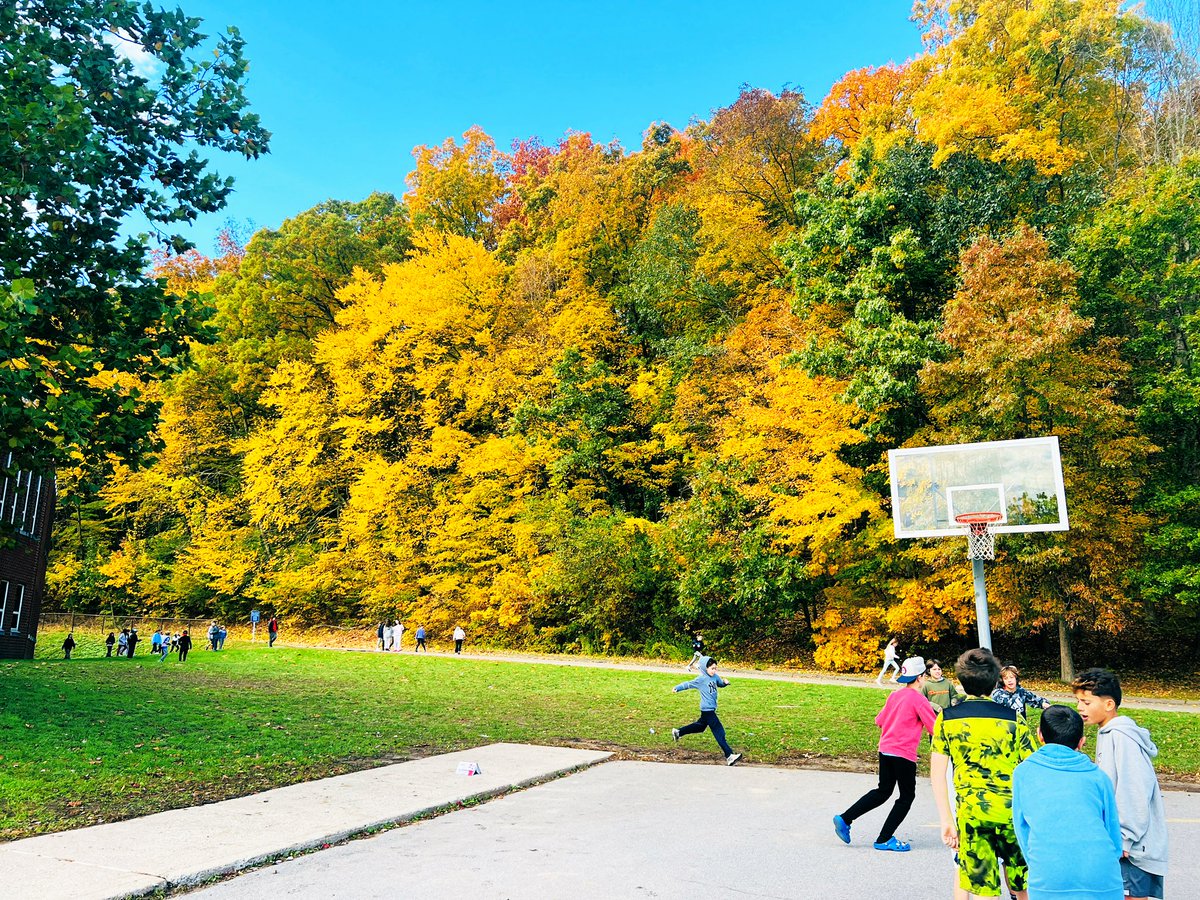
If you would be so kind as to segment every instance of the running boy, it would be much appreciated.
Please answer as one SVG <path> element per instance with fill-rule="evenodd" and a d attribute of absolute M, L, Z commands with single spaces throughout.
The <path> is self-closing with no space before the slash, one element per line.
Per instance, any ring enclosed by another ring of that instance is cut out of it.
<path fill-rule="evenodd" d="M 1012 812 L 1012 774 L 1021 761 L 1034 753 L 1033 740 L 1023 715 L 988 698 L 999 677 L 1000 665 L 989 650 L 982 648 L 966 651 L 956 662 L 956 675 L 968 699 L 943 711 L 934 730 L 930 778 L 940 817 L 943 843 L 959 852 L 955 898 L 998 897 L 1001 893 L 999 860 L 1003 860 L 1009 888 L 1016 900 L 1026 900 L 1027 867 L 1014 831 Z M 946 773 L 952 763 L 957 810 L 951 811 Z"/>
<path fill-rule="evenodd" d="M 1121 836 L 1112 781 L 1080 751 L 1084 744 L 1084 722 L 1078 713 L 1064 706 L 1052 706 L 1041 716 L 1038 734 L 1044 746 L 1018 766 L 1013 777 L 1013 825 L 1029 867 L 1029 893 L 1031 900 L 1054 900 L 1058 898 L 1085 898 L 1089 900 L 1121 900 L 1124 896 L 1120 866 Z"/>
<path fill-rule="evenodd" d="M 690 681 L 684 682 L 672 688 L 672 693 L 690 689 L 697 689 L 700 693 L 700 716 L 695 722 L 672 730 L 672 736 L 677 743 L 683 735 L 703 732 L 707 728 L 711 729 L 713 735 L 725 756 L 726 765 L 732 766 L 742 758 L 742 753 L 734 753 L 726 741 L 724 728 L 716 713 L 718 688 L 729 686 L 729 682 L 717 675 L 717 660 L 703 655 L 699 661 L 699 675 Z"/>
<path fill-rule="evenodd" d="M 1085 723 L 1097 726 L 1096 763 L 1114 784 L 1122 841 L 1121 867 L 1125 895 L 1131 899 L 1162 898 L 1168 859 L 1168 840 L 1164 803 L 1152 762 L 1158 751 L 1147 730 L 1139 726 L 1130 717 L 1119 714 L 1122 693 L 1118 677 L 1107 669 L 1093 668 L 1082 673 L 1071 683 L 1078 709 Z"/>
<path fill-rule="evenodd" d="M 876 850 L 906 852 L 911 849 L 910 844 L 895 838 L 895 832 L 908 813 L 915 797 L 918 749 L 923 729 L 932 733 L 937 721 L 937 712 L 920 690 L 925 679 L 926 663 L 921 657 L 912 657 L 904 661 L 897 680 L 905 687 L 891 693 L 874 722 L 882 729 L 879 744 L 879 785 L 864 795 L 842 814 L 833 816 L 835 834 L 845 843 L 850 843 L 850 828 L 853 822 L 863 814 L 884 804 L 898 785 L 899 794 L 874 843 Z"/>

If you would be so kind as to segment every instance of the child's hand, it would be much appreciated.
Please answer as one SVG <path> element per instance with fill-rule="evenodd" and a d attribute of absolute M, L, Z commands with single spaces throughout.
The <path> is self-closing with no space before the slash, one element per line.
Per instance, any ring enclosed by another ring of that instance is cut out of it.
<path fill-rule="evenodd" d="M 959 838 L 955 824 L 954 822 L 942 823 L 942 839 L 944 844 L 948 847 L 955 850 L 959 849 Z"/>

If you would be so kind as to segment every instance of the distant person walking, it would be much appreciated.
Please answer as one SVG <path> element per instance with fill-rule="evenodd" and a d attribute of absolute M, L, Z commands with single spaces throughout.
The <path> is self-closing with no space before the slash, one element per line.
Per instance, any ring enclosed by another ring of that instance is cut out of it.
<path fill-rule="evenodd" d="M 172 648 L 172 641 L 169 633 L 163 633 L 160 646 L 160 662 L 165 661 Z"/>
<path fill-rule="evenodd" d="M 383 645 L 381 649 L 386 652 L 391 651 L 394 641 L 394 631 L 392 625 L 385 620 L 383 628 Z"/>
<path fill-rule="evenodd" d="M 178 643 L 179 661 L 184 663 L 192 646 L 192 641 L 186 628 L 180 636 Z"/>
<path fill-rule="evenodd" d="M 398 618 L 395 622 L 393 629 L 394 637 L 394 649 L 397 653 L 402 651 L 402 638 L 404 630 L 404 626 Z"/>
<path fill-rule="evenodd" d="M 128 642 L 129 628 L 124 628 L 117 639 L 117 657 L 123 657 L 126 655 L 128 647 Z"/>
<path fill-rule="evenodd" d="M 705 655 L 705 644 L 701 632 L 695 632 L 692 643 L 693 654 L 691 659 L 686 667 L 686 670 L 692 670 L 696 665 Z"/>
<path fill-rule="evenodd" d="M 455 654 L 461 654 L 462 646 L 465 639 L 465 633 L 461 626 L 456 626 L 453 633 L 453 637 L 455 645 Z"/>
<path fill-rule="evenodd" d="M 218 628 L 217 623 L 213 620 L 208 628 L 207 633 L 208 649 L 215 652 L 217 648 L 217 642 Z"/>
<path fill-rule="evenodd" d="M 378 649 L 381 651 L 385 650 L 385 630 L 386 632 L 385 622 L 381 621 L 377 626 L 377 633 Z"/>
<path fill-rule="evenodd" d="M 279 624 L 276 617 L 273 615 L 268 624 L 269 647 L 272 647 L 277 638 L 279 630 Z"/>
<path fill-rule="evenodd" d="M 156 654 L 160 651 L 160 647 L 162 640 L 162 636 L 161 629 L 156 629 L 151 638 L 151 652 Z"/>
<path fill-rule="evenodd" d="M 877 684 L 882 684 L 882 679 L 890 667 L 894 669 L 891 679 L 891 683 L 896 683 L 898 674 L 900 673 L 900 667 L 897 660 L 899 654 L 898 639 L 893 637 L 888 643 L 883 652 L 883 666 L 877 678 Z"/>
<path fill-rule="evenodd" d="M 116 642 L 116 638 L 114 633 L 111 630 L 105 641 L 106 649 L 106 658 L 112 658 L 114 646 Z"/>
<path fill-rule="evenodd" d="M 218 624 L 217 641 L 217 649 L 222 650 L 228 633 L 226 627 L 222 624 Z"/>
<path fill-rule="evenodd" d="M 71 657 L 71 651 L 75 648 L 76 644 L 73 638 L 73 634 L 69 633 L 62 645 L 62 647 L 64 654 L 64 659 L 69 660 Z"/>
<path fill-rule="evenodd" d="M 135 653 L 136 645 L 140 639 L 135 625 L 130 631 L 127 641 L 127 656 L 131 658 L 133 657 Z"/>
<path fill-rule="evenodd" d="M 416 633 L 416 647 L 414 652 L 419 652 L 422 648 L 428 653 L 428 649 L 426 645 L 426 631 L 423 625 L 417 628 Z"/>

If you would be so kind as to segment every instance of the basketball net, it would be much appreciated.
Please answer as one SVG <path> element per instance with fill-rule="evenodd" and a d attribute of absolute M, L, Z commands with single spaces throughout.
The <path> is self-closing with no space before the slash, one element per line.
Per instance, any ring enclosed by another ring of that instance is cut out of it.
<path fill-rule="evenodd" d="M 995 536 L 989 527 L 994 523 L 1000 521 L 1003 517 L 1001 513 L 993 512 L 981 512 L 977 513 L 966 513 L 955 516 L 955 520 L 960 524 L 968 526 L 968 560 L 995 560 Z"/>

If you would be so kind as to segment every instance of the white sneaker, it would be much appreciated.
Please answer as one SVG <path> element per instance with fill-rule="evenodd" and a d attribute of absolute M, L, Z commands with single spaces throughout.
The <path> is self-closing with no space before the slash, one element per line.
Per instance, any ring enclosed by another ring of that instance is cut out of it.
<path fill-rule="evenodd" d="M 670 731 L 675 742 L 678 742 L 680 739 L 680 732 L 678 728 L 674 728 Z"/>
<path fill-rule="evenodd" d="M 742 753 L 734 753 L 726 757 L 726 765 L 731 766 L 735 765 L 742 757 Z"/>

